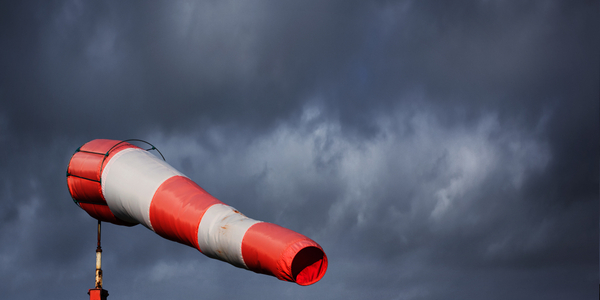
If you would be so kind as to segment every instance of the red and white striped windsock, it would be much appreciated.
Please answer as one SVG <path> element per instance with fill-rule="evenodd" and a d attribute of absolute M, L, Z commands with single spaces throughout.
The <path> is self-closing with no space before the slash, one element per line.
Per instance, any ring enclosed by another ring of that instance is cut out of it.
<path fill-rule="evenodd" d="M 303 235 L 274 224 L 251 219 L 212 196 L 194 182 L 166 163 L 147 151 L 129 143 L 115 140 L 97 139 L 86 143 L 75 152 L 69 163 L 67 173 L 68 188 L 75 202 L 91 216 L 99 220 L 120 225 L 132 226 L 140 223 L 164 238 L 196 248 L 207 256 L 225 261 L 236 266 L 304 285 L 313 284 L 322 278 L 327 268 L 327 258 L 320 245 Z"/>

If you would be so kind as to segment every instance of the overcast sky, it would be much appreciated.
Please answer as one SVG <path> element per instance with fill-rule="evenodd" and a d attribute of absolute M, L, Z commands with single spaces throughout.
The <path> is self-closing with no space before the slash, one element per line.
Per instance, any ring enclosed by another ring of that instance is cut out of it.
<path fill-rule="evenodd" d="M 599 276 L 599 101 L 600 5 L 598 1 L 485 1 L 13 1 L 0 3 L 0 299 L 87 299 L 87 290 L 94 287 L 96 222 L 73 203 L 67 189 L 65 173 L 70 157 L 79 146 L 93 139 L 144 139 L 155 145 L 171 164 L 216 197 L 254 219 L 276 223 L 309 236 L 324 247 L 330 265 L 321 282 L 305 287 L 248 271 L 208 258 L 190 247 L 165 240 L 144 227 L 102 226 L 104 285 L 112 299 L 572 299 L 597 299 Z"/>

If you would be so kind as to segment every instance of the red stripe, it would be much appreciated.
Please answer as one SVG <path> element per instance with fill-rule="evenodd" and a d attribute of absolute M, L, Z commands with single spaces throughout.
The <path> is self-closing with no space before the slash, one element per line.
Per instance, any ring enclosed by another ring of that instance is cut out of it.
<path fill-rule="evenodd" d="M 97 181 L 100 181 L 100 175 L 98 171 L 99 166 L 104 158 L 104 155 L 96 154 L 85 152 L 76 152 L 72 157 L 68 167 L 68 172 L 69 174 Z"/>
<path fill-rule="evenodd" d="M 182 176 L 173 176 L 162 183 L 155 193 L 151 202 L 149 215 L 151 224 L 155 232 L 161 236 L 170 240 L 185 244 L 200 250 L 198 244 L 198 226 L 204 214 L 208 208 L 215 204 L 222 204 L 222 202 L 211 195 L 190 179 Z"/>
<path fill-rule="evenodd" d="M 84 152 L 76 152 L 71 159 L 67 171 L 69 175 L 67 178 L 68 187 L 72 197 L 78 201 L 103 204 L 106 204 L 102 194 L 100 182 L 100 176 L 98 172 L 99 167 L 104 157 L 103 155 L 95 154 Z"/>
<path fill-rule="evenodd" d="M 79 177 L 69 176 L 67 179 L 69 191 L 72 197 L 78 201 L 89 203 L 100 204 L 107 204 L 101 194 L 101 187 L 99 182 L 89 180 L 80 178 Z"/>
<path fill-rule="evenodd" d="M 263 222 L 254 225 L 249 228 L 244 237 L 242 243 L 242 254 L 244 261 L 250 270 L 259 273 L 272 275 L 282 280 L 291 281 L 295 282 L 301 285 L 308 285 L 316 282 L 322 278 L 327 268 L 327 258 L 321 247 L 315 242 L 303 235 L 275 224 Z"/>
<path fill-rule="evenodd" d="M 128 143 L 123 143 L 114 148 L 121 141 L 115 140 L 97 139 L 84 144 L 72 157 L 69 163 L 67 171 L 68 175 L 67 180 L 69 191 L 73 199 L 82 202 L 78 205 L 91 216 L 101 221 L 109 222 L 120 225 L 125 225 L 130 226 L 135 225 L 121 220 L 115 217 L 107 206 L 102 192 L 102 188 L 100 183 L 102 171 L 104 167 L 113 156 L 120 151 L 129 148 L 138 148 Z M 112 148 L 110 153 L 106 158 L 104 154 Z"/>
<path fill-rule="evenodd" d="M 121 142 L 122 141 L 117 140 L 103 139 L 95 139 L 81 146 L 79 150 L 84 151 L 100 153 L 104 154 L 117 144 Z M 125 142 L 120 145 L 127 145 L 134 146 L 130 144 L 126 142 Z"/>

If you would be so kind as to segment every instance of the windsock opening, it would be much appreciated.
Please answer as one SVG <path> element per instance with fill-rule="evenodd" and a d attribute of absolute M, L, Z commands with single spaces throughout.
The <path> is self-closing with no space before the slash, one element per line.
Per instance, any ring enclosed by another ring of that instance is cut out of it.
<path fill-rule="evenodd" d="M 328 262 L 325 254 L 322 249 L 315 247 L 306 247 L 297 253 L 292 262 L 292 275 L 296 283 L 303 286 L 312 284 L 320 280 L 324 275 L 326 271 Z"/>

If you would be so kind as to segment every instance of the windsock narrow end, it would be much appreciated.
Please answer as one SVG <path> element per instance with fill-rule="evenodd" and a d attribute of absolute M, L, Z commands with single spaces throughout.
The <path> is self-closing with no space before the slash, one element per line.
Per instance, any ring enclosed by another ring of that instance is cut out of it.
<path fill-rule="evenodd" d="M 306 247 L 297 253 L 292 262 L 292 274 L 296 283 L 303 286 L 310 285 L 320 280 L 324 275 L 326 271 L 328 263 L 327 257 L 321 248 L 313 247 Z"/>
<path fill-rule="evenodd" d="M 242 244 L 242 255 L 247 268 L 255 272 L 272 275 L 281 280 L 295 282 L 300 285 L 310 285 L 320 280 L 326 272 L 328 261 L 323 249 L 314 241 L 298 233 L 275 224 L 264 222 L 260 222 L 255 224 L 248 229 L 244 236 Z"/>

